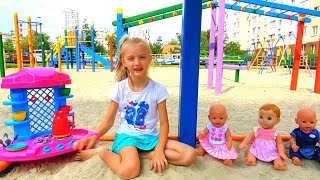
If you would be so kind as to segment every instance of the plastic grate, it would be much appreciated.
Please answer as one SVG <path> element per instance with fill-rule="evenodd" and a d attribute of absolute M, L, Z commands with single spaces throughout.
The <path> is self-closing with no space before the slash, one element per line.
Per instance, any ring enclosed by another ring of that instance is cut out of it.
<path fill-rule="evenodd" d="M 52 122 L 54 115 L 55 108 L 54 105 L 54 89 L 52 88 L 42 88 L 40 89 L 31 89 L 27 90 L 28 104 L 29 113 L 30 125 L 30 133 L 32 134 L 43 131 L 52 129 Z"/>

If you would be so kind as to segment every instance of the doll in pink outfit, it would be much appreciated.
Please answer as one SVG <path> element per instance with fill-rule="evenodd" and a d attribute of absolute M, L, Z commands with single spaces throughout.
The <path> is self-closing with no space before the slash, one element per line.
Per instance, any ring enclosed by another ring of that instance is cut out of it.
<path fill-rule="evenodd" d="M 287 166 L 285 162 L 288 158 L 285 153 L 284 146 L 281 138 L 277 130 L 273 129 L 276 124 L 280 122 L 280 109 L 274 104 L 268 104 L 263 105 L 259 110 L 259 114 L 258 121 L 261 127 L 254 128 L 254 131 L 247 136 L 245 138 L 239 146 L 240 150 L 247 148 L 250 143 L 253 142 L 250 149 L 247 152 L 245 164 L 249 166 L 256 166 L 256 159 L 266 162 L 273 162 L 275 170 L 286 170 Z"/>
<path fill-rule="evenodd" d="M 238 155 L 232 145 L 232 140 L 231 133 L 228 126 L 225 123 L 228 117 L 226 109 L 224 105 L 220 104 L 215 104 L 210 107 L 208 118 L 210 122 L 199 136 L 199 140 L 200 144 L 198 150 L 198 155 L 203 157 L 205 153 L 207 153 L 215 158 L 222 160 L 223 164 L 230 166 L 234 163 L 232 160 L 237 159 Z"/>

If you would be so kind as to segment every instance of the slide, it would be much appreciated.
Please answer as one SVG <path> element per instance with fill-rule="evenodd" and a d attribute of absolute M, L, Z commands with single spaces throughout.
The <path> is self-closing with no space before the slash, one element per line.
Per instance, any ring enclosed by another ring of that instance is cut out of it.
<path fill-rule="evenodd" d="M 110 69 L 110 62 L 109 60 L 102 57 L 101 55 L 97 54 L 93 51 L 84 45 L 81 45 L 80 48 L 80 50 L 84 52 L 92 57 L 94 57 L 94 59 L 98 61 L 104 65 L 106 70 Z"/>

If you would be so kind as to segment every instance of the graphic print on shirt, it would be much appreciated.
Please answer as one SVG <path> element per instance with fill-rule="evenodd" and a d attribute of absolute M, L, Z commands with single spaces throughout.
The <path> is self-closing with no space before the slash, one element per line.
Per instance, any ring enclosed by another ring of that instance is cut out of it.
<path fill-rule="evenodd" d="M 144 101 L 139 102 L 141 103 L 130 101 L 129 102 L 124 109 L 126 109 L 125 114 L 125 118 L 127 121 L 127 123 L 132 125 L 136 128 L 141 129 L 146 129 L 145 120 L 145 118 L 147 114 L 149 109 L 149 104 Z"/>
<path fill-rule="evenodd" d="M 221 129 L 215 128 L 213 127 L 211 130 L 211 138 L 210 136 L 211 140 L 217 141 L 221 141 L 222 139 L 223 131 L 222 127 Z"/>

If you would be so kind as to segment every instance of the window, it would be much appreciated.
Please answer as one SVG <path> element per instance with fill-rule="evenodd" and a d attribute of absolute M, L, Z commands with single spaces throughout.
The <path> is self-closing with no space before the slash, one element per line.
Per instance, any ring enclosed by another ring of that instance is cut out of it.
<path fill-rule="evenodd" d="M 270 22 L 270 24 L 271 28 L 275 28 L 276 24 L 276 21 L 274 20 Z"/>
<path fill-rule="evenodd" d="M 313 33 L 314 37 L 316 34 L 317 36 L 318 26 L 313 26 Z"/>
<path fill-rule="evenodd" d="M 316 45 L 311 45 L 311 49 L 312 53 L 315 53 L 316 51 Z"/>
<path fill-rule="evenodd" d="M 302 44 L 302 51 L 305 52 L 306 46 L 306 44 Z"/>
<path fill-rule="evenodd" d="M 256 32 L 255 33 L 256 29 L 257 28 L 253 28 L 252 31 L 254 35 Z"/>
<path fill-rule="evenodd" d="M 258 27 L 258 35 L 260 32 L 260 27 Z"/>
<path fill-rule="evenodd" d="M 320 11 L 320 7 L 318 6 L 313 8 L 315 9 L 313 10 Z"/>
<path fill-rule="evenodd" d="M 304 37 L 307 33 L 307 26 L 305 26 L 303 32 Z"/>

